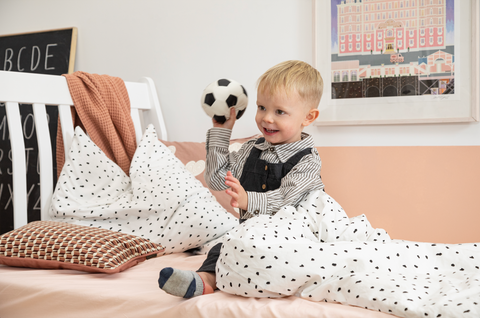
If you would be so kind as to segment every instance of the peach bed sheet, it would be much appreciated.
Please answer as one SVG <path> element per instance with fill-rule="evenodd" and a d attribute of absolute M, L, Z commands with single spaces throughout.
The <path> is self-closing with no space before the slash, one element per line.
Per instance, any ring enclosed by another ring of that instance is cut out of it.
<path fill-rule="evenodd" d="M 0 265 L 0 318 L 36 317 L 60 318 L 71 317 L 141 317 L 145 318 L 152 317 L 173 318 L 189 317 L 307 317 L 326 318 L 334 317 L 363 318 L 392 318 L 393 316 L 360 308 L 338 304 L 312 302 L 294 297 L 276 299 L 256 298 L 246 298 L 230 295 L 218 290 L 212 294 L 186 300 L 169 295 L 158 288 L 158 273 L 161 268 L 168 266 L 184 269 L 197 269 L 206 256 L 179 253 L 148 260 L 123 272 L 111 275 L 107 274 L 89 273 L 71 270 L 49 270 L 9 267 Z"/>

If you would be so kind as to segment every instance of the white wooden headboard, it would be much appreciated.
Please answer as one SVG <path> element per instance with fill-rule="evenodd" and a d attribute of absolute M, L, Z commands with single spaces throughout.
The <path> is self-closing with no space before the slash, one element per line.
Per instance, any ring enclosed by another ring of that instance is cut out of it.
<path fill-rule="evenodd" d="M 48 219 L 48 211 L 53 190 L 53 168 L 52 147 L 48 125 L 46 111 L 46 105 L 57 106 L 62 129 L 65 152 L 69 151 L 74 130 L 70 109 L 73 105 L 66 79 L 62 76 L 0 71 L 0 102 L 5 103 L 12 155 L 14 228 L 18 228 L 28 223 L 27 212 L 27 184 L 25 146 L 23 135 L 19 108 L 24 104 L 32 104 L 39 151 L 41 216 L 42 221 Z M 131 113 L 135 128 L 137 142 L 139 141 L 147 125 L 153 124 L 159 137 L 164 140 L 168 140 L 165 124 L 154 84 L 150 78 L 144 78 L 137 82 L 125 82 L 131 105 Z"/>

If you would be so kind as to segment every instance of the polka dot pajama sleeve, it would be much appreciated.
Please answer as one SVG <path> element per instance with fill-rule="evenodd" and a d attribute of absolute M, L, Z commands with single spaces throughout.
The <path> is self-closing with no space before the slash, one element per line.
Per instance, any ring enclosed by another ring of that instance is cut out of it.
<path fill-rule="evenodd" d="M 337 302 L 392 314 L 401 317 L 480 317 L 480 249 L 478 244 L 438 244 L 393 240 L 382 229 L 373 229 L 364 216 L 349 219 L 339 205 L 322 190 L 311 193 L 298 208 L 284 207 L 274 217 L 260 216 L 248 220 L 224 236 L 224 242 L 217 266 L 217 287 L 226 292 L 247 297 L 281 297 L 293 295 L 314 301 Z"/>

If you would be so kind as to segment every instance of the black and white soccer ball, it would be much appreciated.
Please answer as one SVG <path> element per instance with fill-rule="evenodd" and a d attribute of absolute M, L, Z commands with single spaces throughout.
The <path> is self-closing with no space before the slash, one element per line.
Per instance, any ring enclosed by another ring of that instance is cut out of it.
<path fill-rule="evenodd" d="M 230 118 L 230 108 L 235 106 L 236 112 L 236 119 L 239 119 L 244 113 L 248 104 L 248 96 L 244 87 L 236 81 L 229 79 L 220 79 L 208 85 L 204 90 L 201 97 L 201 103 L 202 107 L 207 114 L 218 122 L 222 124 L 228 119 Z"/>

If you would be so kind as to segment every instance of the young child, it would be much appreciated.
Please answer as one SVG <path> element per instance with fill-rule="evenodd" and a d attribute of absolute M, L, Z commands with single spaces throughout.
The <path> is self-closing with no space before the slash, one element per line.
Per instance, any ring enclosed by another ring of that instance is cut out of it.
<path fill-rule="evenodd" d="M 228 149 L 231 134 L 235 121 L 235 111 L 232 107 L 230 119 L 223 124 L 213 121 L 214 127 L 207 132 L 206 148 L 207 152 L 205 178 L 209 187 L 214 190 L 225 190 L 231 197 L 231 206 L 240 209 L 240 223 L 252 217 L 263 214 L 273 215 L 283 206 L 290 205 L 295 207 L 313 190 L 324 189 L 320 175 L 321 161 L 311 136 L 303 132 L 304 128 L 316 120 L 319 114 L 318 107 L 323 91 L 323 81 L 319 72 L 308 64 L 301 61 L 287 61 L 270 68 L 258 80 L 256 124 L 264 137 L 246 142 L 237 153 L 230 154 Z M 211 293 L 216 289 L 215 266 L 223 244 L 219 243 L 210 250 L 206 260 L 196 272 L 169 268 L 161 269 L 158 286 L 168 293 L 185 298 Z"/>

